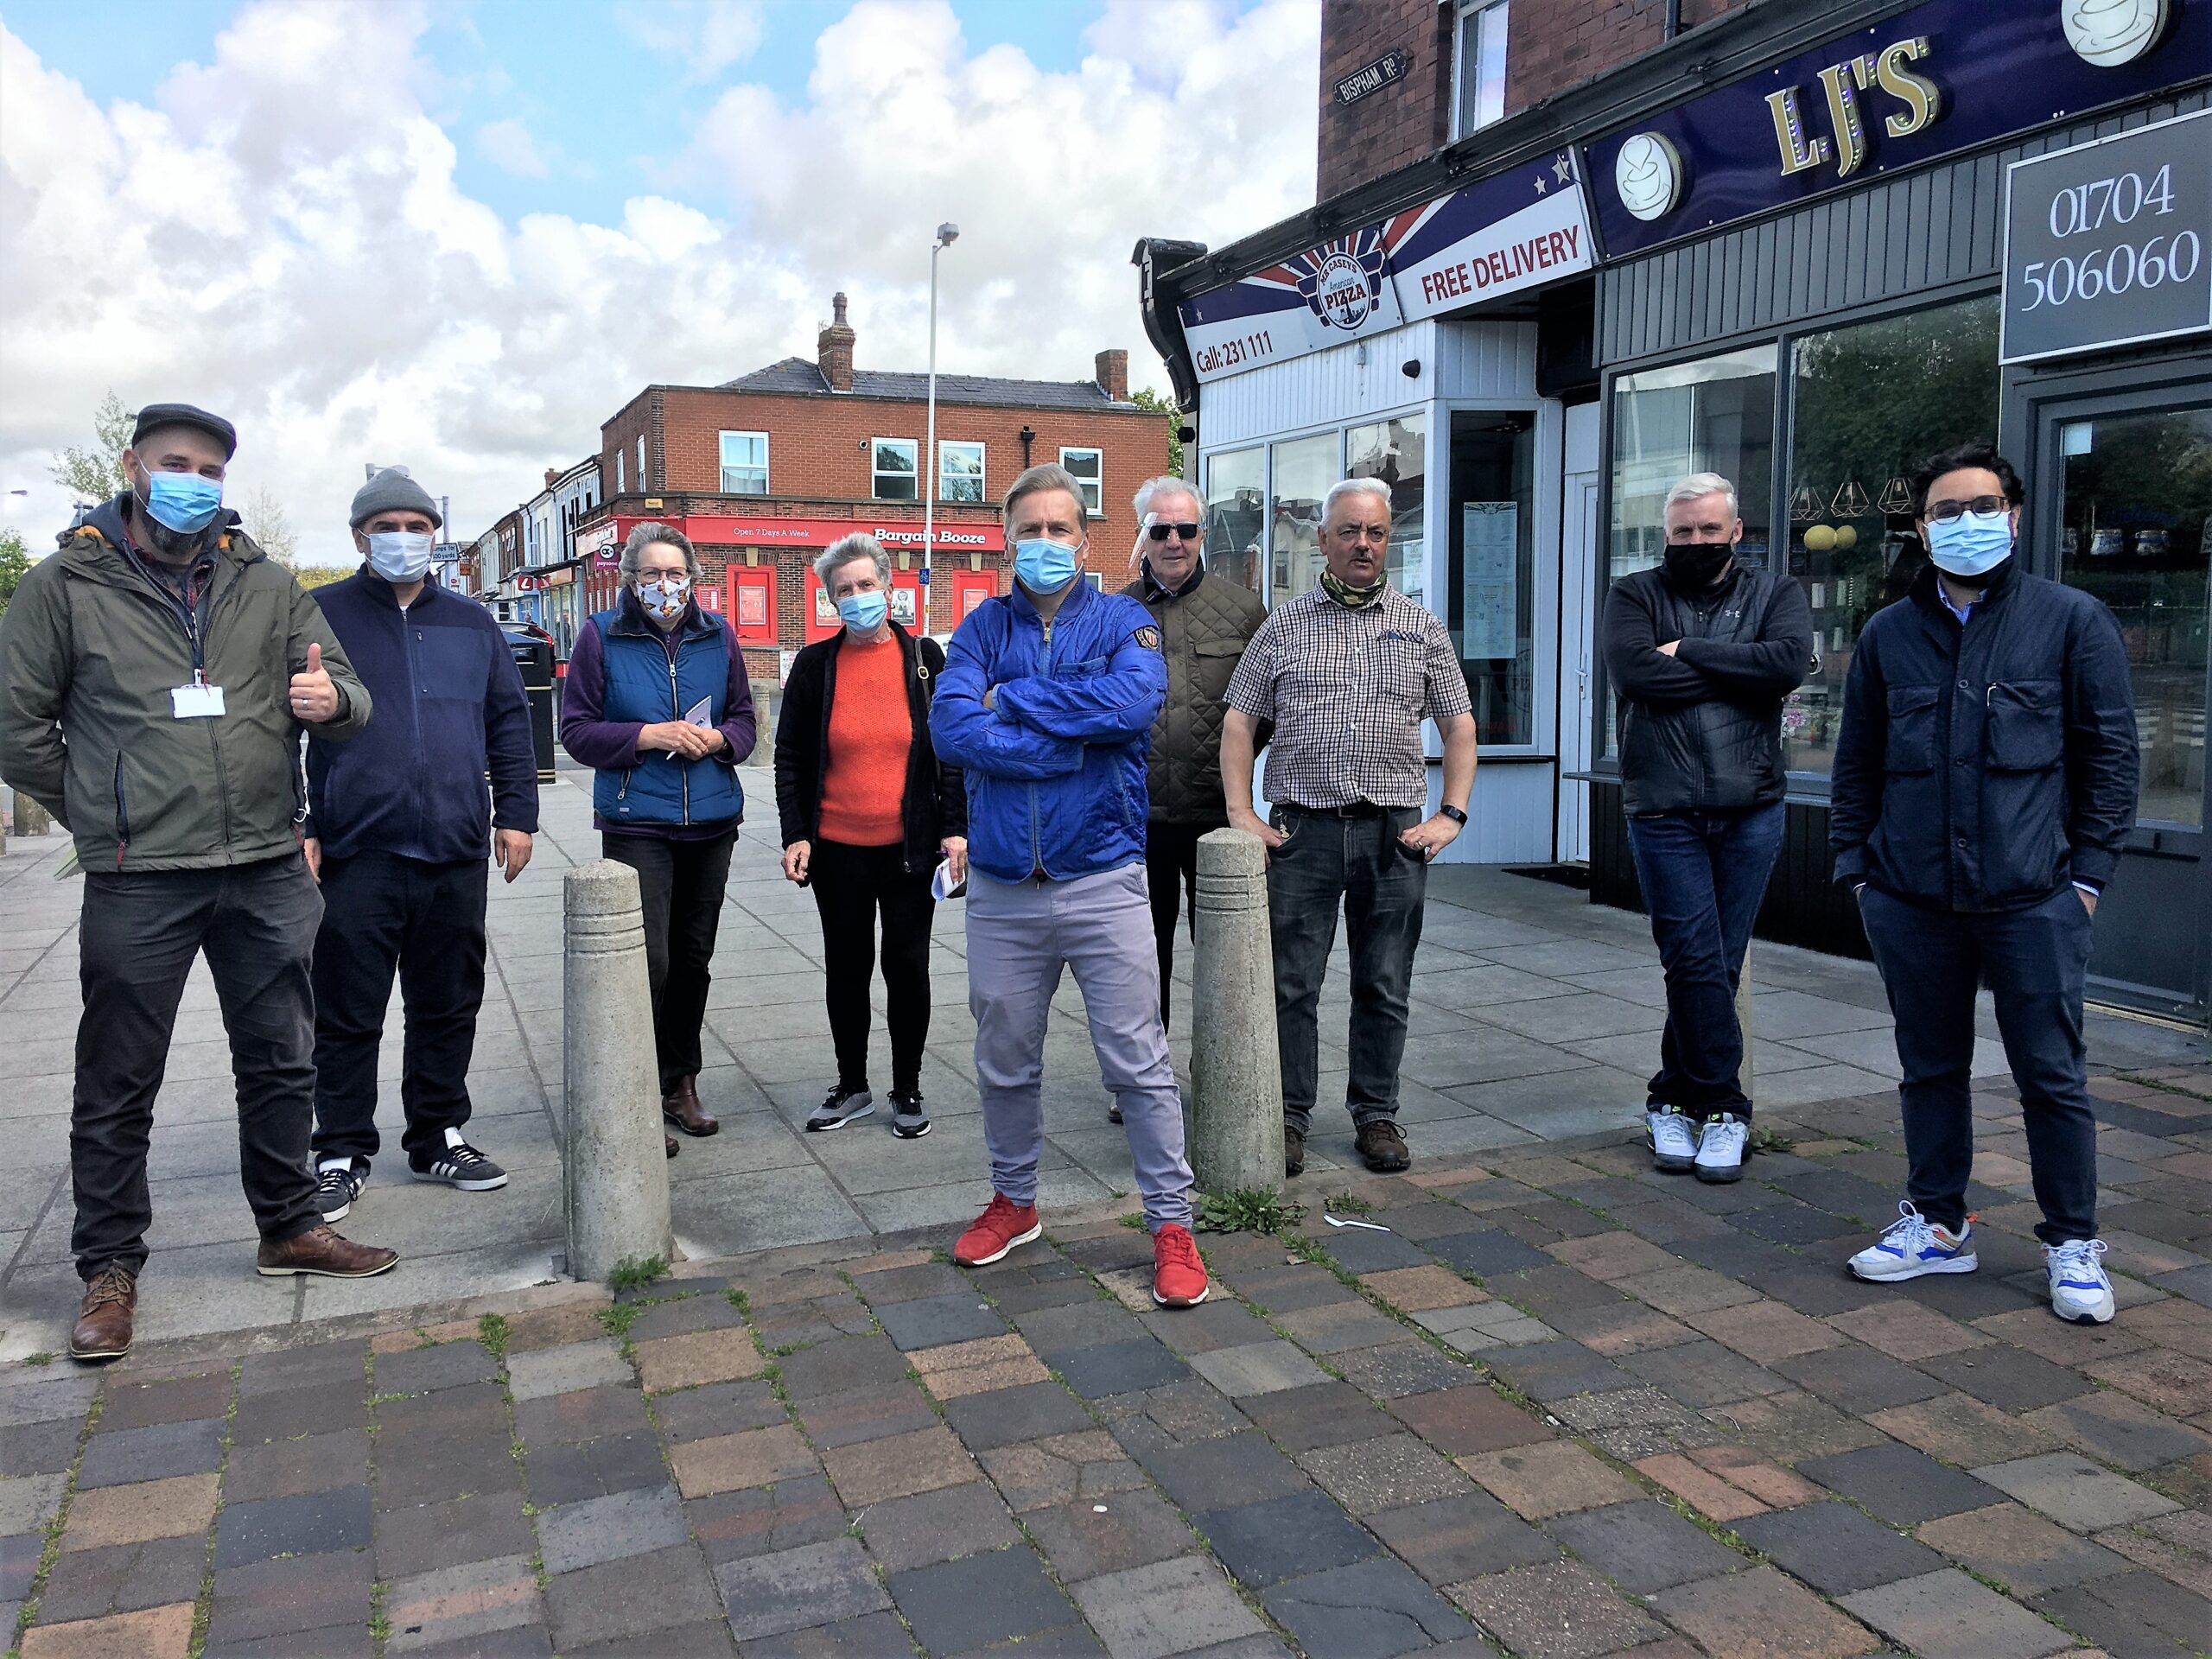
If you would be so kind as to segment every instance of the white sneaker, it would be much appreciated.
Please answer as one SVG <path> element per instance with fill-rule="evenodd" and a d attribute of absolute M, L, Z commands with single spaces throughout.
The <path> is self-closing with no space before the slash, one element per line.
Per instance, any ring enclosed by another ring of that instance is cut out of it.
<path fill-rule="evenodd" d="M 1662 1171 L 1678 1172 L 1691 1169 L 1699 1153 L 1696 1122 L 1676 1109 L 1656 1108 L 1647 1109 L 1647 1142 L 1653 1154 L 1655 1167 Z"/>
<path fill-rule="evenodd" d="M 2114 1318 L 2116 1306 L 2113 1289 L 2100 1260 L 2107 1249 L 2102 1240 L 2075 1240 L 2044 1247 L 2053 1313 L 2063 1319 L 2076 1323 L 2107 1323 Z"/>
<path fill-rule="evenodd" d="M 1730 1183 L 1740 1179 L 1749 1141 L 1749 1126 L 1733 1115 L 1725 1113 L 1708 1117 L 1700 1137 L 1694 1171 L 1700 1180 L 1713 1183 Z"/>
<path fill-rule="evenodd" d="M 1979 1262 L 1971 1244 L 1972 1217 L 1958 1234 L 1927 1220 L 1909 1200 L 1899 1202 L 1900 1220 L 1891 1224 L 1875 1244 L 1853 1255 L 1847 1263 L 1852 1273 L 1859 1279 L 1879 1282 L 1899 1281 L 1932 1274 L 1962 1274 L 1975 1271 Z"/>

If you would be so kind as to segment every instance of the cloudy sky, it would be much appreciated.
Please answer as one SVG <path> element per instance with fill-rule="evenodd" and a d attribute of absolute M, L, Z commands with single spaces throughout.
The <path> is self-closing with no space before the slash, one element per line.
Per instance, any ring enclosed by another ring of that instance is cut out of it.
<path fill-rule="evenodd" d="M 1183 235 L 1218 245 L 1313 201 L 1319 0 L 25 0 L 0 3 L 0 498 L 35 550 L 67 519 L 68 501 L 48 472 L 55 448 L 91 440 L 90 414 L 110 387 L 128 404 L 183 397 L 232 416 L 243 433 L 230 498 L 268 487 L 284 505 L 308 557 L 341 556 L 344 511 L 365 461 L 408 463 L 472 537 L 560 466 L 595 449 L 599 423 L 645 382 L 715 383 L 793 353 L 810 354 L 834 289 L 849 293 L 861 367 L 919 369 L 925 361 L 928 243 L 942 219 L 963 229 L 941 265 L 940 368 L 1075 379 L 1108 345 L 1131 350 L 1133 384 L 1167 387 L 1139 327 L 1129 249 L 1141 234 Z"/>

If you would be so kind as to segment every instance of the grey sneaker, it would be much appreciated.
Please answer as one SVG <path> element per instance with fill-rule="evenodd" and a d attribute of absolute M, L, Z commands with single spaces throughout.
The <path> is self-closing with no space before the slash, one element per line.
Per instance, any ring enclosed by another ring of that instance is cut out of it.
<path fill-rule="evenodd" d="M 918 1092 L 893 1090 L 889 1097 L 893 1110 L 890 1128 L 893 1135 L 905 1139 L 917 1139 L 929 1133 L 932 1125 L 924 1109 L 923 1100 Z"/>
<path fill-rule="evenodd" d="M 321 1164 L 317 1172 L 317 1206 L 325 1223 L 346 1217 L 370 1176 L 370 1164 L 366 1159 L 334 1159 Z"/>
<path fill-rule="evenodd" d="M 832 1091 L 820 1106 L 810 1114 L 804 1125 L 807 1133 L 840 1129 L 851 1121 L 870 1115 L 874 1110 L 872 1094 L 866 1089 L 850 1090 L 839 1087 Z"/>

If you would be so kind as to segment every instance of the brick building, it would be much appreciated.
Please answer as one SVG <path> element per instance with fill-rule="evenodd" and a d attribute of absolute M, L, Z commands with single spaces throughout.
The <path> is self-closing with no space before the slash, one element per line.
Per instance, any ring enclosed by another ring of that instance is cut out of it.
<path fill-rule="evenodd" d="M 874 531 L 894 556 L 894 615 L 911 625 L 918 606 L 923 525 L 926 375 L 855 367 L 856 334 L 840 293 L 814 359 L 792 357 L 717 385 L 653 385 L 642 390 L 604 423 L 598 472 L 606 499 L 598 516 L 578 525 L 576 548 L 588 557 L 585 602 L 595 609 L 612 601 L 620 541 L 639 521 L 661 520 L 685 531 L 702 559 L 702 602 L 730 615 L 755 680 L 779 680 L 783 656 L 839 626 L 810 568 L 828 542 L 855 531 Z M 1128 499 L 1139 481 L 1167 470 L 1170 420 L 1129 401 L 1126 350 L 1099 352 L 1092 380 L 1052 382 L 938 373 L 937 428 L 939 451 L 930 630 L 948 632 L 979 600 L 1004 590 L 1008 560 L 995 503 L 1020 471 L 1032 462 L 1060 461 L 1084 481 L 1100 569 L 1111 578 L 1135 531 Z"/>
<path fill-rule="evenodd" d="M 2100 997 L 2202 1022 L 2212 1007 L 2212 791 L 2203 759 L 2212 481 L 2212 213 L 2203 182 L 2212 115 L 2212 4 L 2146 0 L 1323 0 L 1316 205 L 1219 249 L 1162 237 L 1139 244 L 1141 314 L 1191 426 L 1211 559 L 1278 602 L 1314 581 L 1321 496 L 1346 475 L 1385 481 L 1394 499 L 1391 576 L 1451 631 L 1475 709 L 1481 751 L 1470 824 L 1447 860 L 1576 866 L 1599 902 L 1641 903 L 1625 841 L 1615 706 L 1596 640 L 1610 583 L 1658 561 L 1667 488 L 1697 471 L 1733 480 L 1745 527 L 1738 557 L 1802 582 L 1815 632 L 1809 671 L 1781 714 L 1789 826 L 1759 935 L 1840 952 L 1866 950 L 1856 906 L 1828 878 L 1828 788 L 1843 688 L 1863 626 L 1923 565 L 1909 478 L 1921 460 L 1957 441 L 1994 438 L 2024 477 L 2020 565 L 2103 599 L 2127 640 L 2145 761 L 2135 837 L 2101 903 L 2090 980 Z"/>

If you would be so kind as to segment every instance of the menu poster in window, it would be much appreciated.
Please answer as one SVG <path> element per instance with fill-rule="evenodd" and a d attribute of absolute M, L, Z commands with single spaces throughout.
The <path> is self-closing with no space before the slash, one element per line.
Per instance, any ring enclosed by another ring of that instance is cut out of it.
<path fill-rule="evenodd" d="M 1467 502 L 1463 506 L 1462 658 L 1469 662 L 1516 658 L 1517 647 L 1517 504 L 1512 501 Z"/>
<path fill-rule="evenodd" d="M 912 587 L 894 586 L 889 596 L 889 611 L 892 617 L 903 626 L 912 628 L 917 621 L 918 588 Z"/>

